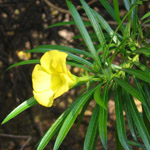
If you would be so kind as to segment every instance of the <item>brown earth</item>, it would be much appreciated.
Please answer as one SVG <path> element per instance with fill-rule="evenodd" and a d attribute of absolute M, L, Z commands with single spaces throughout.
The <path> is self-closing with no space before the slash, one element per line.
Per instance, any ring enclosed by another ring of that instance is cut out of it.
<path fill-rule="evenodd" d="M 49 25 L 59 22 L 71 20 L 71 17 L 64 1 L 54 0 L 21 0 L 23 1 L 15 0 L 0 0 L 0 115 L 0 123 L 5 118 L 8 113 L 25 100 L 32 97 L 32 91 L 31 74 L 34 65 L 19 66 L 7 71 L 5 70 L 11 65 L 22 60 L 40 58 L 41 54 L 31 54 L 31 56 L 25 55 L 19 52 L 30 49 L 43 44 L 55 44 L 72 46 L 78 48 L 80 41 L 71 39 L 79 31 L 73 26 L 58 27 L 47 29 L 45 28 Z M 55 101 L 53 108 L 45 108 L 39 105 L 34 106 L 21 114 L 4 125 L 0 125 L 0 150 L 21 150 L 21 148 L 25 150 L 34 150 L 36 144 L 52 124 L 69 105 L 75 100 L 81 89 L 73 89 Z M 91 102 L 81 123 L 78 133 L 76 129 L 77 121 L 76 121 L 60 148 L 60 150 L 82 150 L 83 148 L 84 139 L 88 125 L 95 103 L 96 102 Z M 113 100 L 110 100 L 109 105 L 108 134 L 108 149 L 115 150 L 115 143 L 114 139 L 115 133 L 114 129 L 115 121 L 114 104 Z M 87 2 L 92 2 L 90 5 L 100 12 L 107 20 L 111 21 L 111 18 L 97 0 Z M 45 149 L 50 150 L 52 149 L 56 137 L 54 137 Z M 84 18 L 85 18 L 84 12 L 80 9 L 78 0 L 75 4 Z M 81 71 L 77 68 L 71 68 L 72 72 L 79 75 Z M 99 139 L 97 150 L 103 149 Z M 124 9 L 121 5 L 122 14 L 124 14 Z"/>

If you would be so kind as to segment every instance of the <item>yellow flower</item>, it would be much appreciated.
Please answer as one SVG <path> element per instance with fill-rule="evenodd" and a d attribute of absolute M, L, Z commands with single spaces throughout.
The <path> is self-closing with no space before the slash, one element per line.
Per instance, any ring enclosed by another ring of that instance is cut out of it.
<path fill-rule="evenodd" d="M 51 107 L 53 103 L 53 100 L 60 96 L 74 86 L 78 82 L 76 76 L 70 73 L 70 72 L 67 68 L 66 63 L 66 59 L 67 55 L 66 53 L 55 50 L 52 50 L 47 52 L 41 57 L 40 62 L 40 64 L 37 64 L 34 68 L 33 72 L 32 73 L 33 93 L 34 97 L 38 102 L 40 104 L 47 107 Z"/>

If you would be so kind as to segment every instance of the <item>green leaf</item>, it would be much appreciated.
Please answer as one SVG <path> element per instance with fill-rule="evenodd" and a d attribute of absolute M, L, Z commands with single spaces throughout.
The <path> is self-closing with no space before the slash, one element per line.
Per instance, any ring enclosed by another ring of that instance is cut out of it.
<path fill-rule="evenodd" d="M 148 83 L 144 83 L 143 87 L 146 95 L 148 99 L 148 103 L 150 103 L 150 91 L 149 93 L 150 89 L 150 85 Z"/>
<path fill-rule="evenodd" d="M 147 13 L 140 19 L 143 20 L 148 17 L 150 16 L 150 12 Z"/>
<path fill-rule="evenodd" d="M 150 104 L 149 104 L 146 96 L 144 91 L 143 90 L 140 82 L 134 77 L 134 82 L 136 86 L 136 88 L 137 88 L 139 92 L 142 96 L 145 101 L 146 105 L 143 106 L 143 108 L 148 120 L 150 121 L 150 114 L 149 116 L 150 112 Z"/>
<path fill-rule="evenodd" d="M 138 78 L 144 81 L 149 83 L 150 81 L 150 74 L 148 74 L 140 70 L 134 69 L 124 68 L 126 69 L 121 69 L 124 71 L 132 75 L 133 75 Z"/>
<path fill-rule="evenodd" d="M 92 68 L 93 67 L 92 64 L 93 63 L 91 63 L 85 59 L 83 59 L 83 58 L 73 54 L 66 51 L 64 50 L 67 50 L 65 48 L 67 47 L 61 47 L 65 49 L 59 51 L 65 51 L 67 54 L 68 54 L 68 58 L 70 58 L 75 61 L 79 63 L 84 64 Z M 49 46 L 52 47 L 49 45 L 43 45 L 39 46 L 34 49 L 27 51 L 28 52 L 40 52 L 44 53 L 48 51 L 52 50 L 54 49 L 50 49 Z M 80 54 L 88 54 L 88 52 L 85 52 L 81 50 L 73 49 L 71 51 L 75 50 L 73 51 Z"/>
<path fill-rule="evenodd" d="M 139 132 L 140 136 L 143 141 L 143 143 L 144 143 L 147 150 L 149 150 L 150 148 L 150 135 L 149 135 L 144 123 L 142 118 L 141 117 L 140 113 L 138 111 L 134 101 L 132 97 L 127 94 L 126 93 L 127 97 L 126 100 L 130 111 L 131 113 L 131 115 Z"/>
<path fill-rule="evenodd" d="M 81 112 L 78 118 L 78 121 L 76 127 L 76 131 L 78 132 L 81 122 L 85 112 L 86 111 L 88 106 L 89 106 L 90 101 L 88 101 L 83 107 Z"/>
<path fill-rule="evenodd" d="M 87 66 L 92 68 L 93 66 L 93 64 L 85 59 L 82 58 L 76 55 L 69 53 L 68 52 L 68 57 L 75 61 L 84 65 L 84 64 L 87 65 Z"/>
<path fill-rule="evenodd" d="M 120 23 L 117 27 L 113 34 L 112 38 L 109 42 L 108 46 L 109 48 L 111 44 L 114 36 L 115 36 L 122 25 L 125 20 L 132 12 L 132 11 L 136 6 L 137 5 L 132 5 L 130 8 L 130 9 L 123 18 Z"/>
<path fill-rule="evenodd" d="M 77 54 L 81 54 L 87 56 L 87 57 L 91 57 L 91 54 L 90 53 L 83 50 L 77 49 L 78 48 L 73 48 L 65 46 L 55 45 L 39 45 L 41 46 L 37 46 L 36 48 L 29 50 L 26 51 L 26 53 L 31 52 L 29 53 L 33 52 L 37 52 L 40 53 L 38 52 L 44 53 L 50 50 L 59 50 L 65 52 L 69 52 Z"/>
<path fill-rule="evenodd" d="M 116 150 L 123 150 L 123 148 L 120 142 L 118 137 L 118 133 L 116 127 L 115 128 L 115 138 Z"/>
<path fill-rule="evenodd" d="M 75 62 L 69 61 L 67 59 L 67 64 L 73 66 L 80 68 L 81 68 L 90 72 L 96 73 L 95 72 L 86 66 L 84 66 L 81 64 L 79 64 Z"/>
<path fill-rule="evenodd" d="M 114 79 L 117 84 L 118 84 L 125 90 L 133 96 L 142 102 L 143 105 L 146 105 L 144 100 L 143 99 L 143 98 L 139 92 L 129 84 L 125 81 L 123 79 L 115 78 Z"/>
<path fill-rule="evenodd" d="M 97 129 L 94 141 L 93 145 L 91 149 L 94 150 L 96 150 L 97 143 L 99 135 L 98 128 Z"/>
<path fill-rule="evenodd" d="M 83 22 L 78 12 L 73 4 L 68 0 L 66 0 L 67 4 L 71 14 L 72 14 L 72 16 L 82 36 L 88 48 L 91 53 L 91 55 L 96 62 L 97 62 L 99 66 L 101 66 L 101 62 L 100 61 L 97 53 L 93 44 L 86 28 L 85 27 Z"/>
<path fill-rule="evenodd" d="M 137 133 L 136 130 L 135 124 L 132 118 L 128 105 L 125 98 L 124 99 L 124 95 L 122 92 L 122 98 L 124 101 L 124 107 L 126 115 L 127 122 L 128 122 L 129 129 L 131 133 L 131 134 L 135 141 L 136 140 L 137 142 L 137 138 L 138 138 L 136 134 Z"/>
<path fill-rule="evenodd" d="M 80 0 L 85 11 L 92 25 L 92 27 L 93 27 L 98 39 L 102 46 L 103 49 L 106 44 L 105 38 L 100 25 L 99 24 L 99 23 L 95 15 L 92 10 L 84 0 Z"/>
<path fill-rule="evenodd" d="M 141 48 L 136 49 L 138 50 L 133 51 L 133 53 L 142 54 L 146 55 L 150 55 L 150 47 L 143 47 Z"/>
<path fill-rule="evenodd" d="M 132 11 L 132 17 L 131 15 L 132 23 L 132 28 L 135 34 L 138 29 L 139 28 L 138 23 L 138 13 L 137 15 L 138 11 L 137 2 L 136 4 L 137 0 L 131 0 L 131 4 L 136 6 Z"/>
<path fill-rule="evenodd" d="M 93 12 L 97 18 L 97 19 L 100 23 L 104 30 L 105 29 L 106 30 L 110 37 L 112 37 L 113 41 L 118 44 L 120 43 L 120 42 L 116 35 L 113 36 L 114 32 L 110 26 L 107 22 L 106 20 L 105 22 L 105 20 L 100 14 L 93 10 Z"/>
<path fill-rule="evenodd" d="M 86 135 L 84 143 L 84 150 L 92 150 L 94 143 L 95 138 L 96 136 L 98 124 L 99 109 L 99 105 L 98 107 L 97 103 L 93 111 L 92 116 L 90 120 L 86 134 Z"/>
<path fill-rule="evenodd" d="M 93 93 L 95 89 L 96 88 L 94 88 L 90 90 L 83 95 L 84 96 L 79 97 L 80 101 L 73 107 L 71 111 L 66 118 L 60 130 L 55 142 L 54 147 L 53 149 L 56 150 L 58 150 L 59 147 L 69 131 L 75 120 L 80 111 L 85 104 L 89 99 Z"/>
<path fill-rule="evenodd" d="M 43 150 L 46 146 L 48 143 L 57 132 L 61 126 L 64 120 L 69 112 L 67 109 L 65 112 L 61 114 L 61 115 L 53 124 L 44 135 L 40 141 L 38 145 L 37 150 Z"/>
<path fill-rule="evenodd" d="M 147 69 L 149 68 L 139 62 L 134 62 L 134 64 L 147 74 L 149 74 L 150 76 L 150 69 Z"/>
<path fill-rule="evenodd" d="M 150 19 L 145 20 L 142 24 L 142 25 L 146 24 L 150 22 Z"/>
<path fill-rule="evenodd" d="M 143 120 L 146 127 L 148 131 L 148 132 L 150 136 L 150 124 L 149 117 L 147 112 L 149 112 L 144 108 L 142 108 L 143 112 Z"/>
<path fill-rule="evenodd" d="M 129 0 L 123 0 L 126 10 L 129 11 L 130 7 L 130 5 L 131 5 Z"/>
<path fill-rule="evenodd" d="M 107 110 L 107 109 L 100 95 L 101 91 L 101 88 L 103 83 L 99 84 L 94 92 L 94 99 L 98 105 L 106 110 Z"/>
<path fill-rule="evenodd" d="M 120 15 L 119 8 L 118 0 L 113 0 L 113 4 L 115 13 L 115 17 L 118 24 L 122 24 L 121 23 Z M 120 29 L 122 33 L 124 32 L 123 29 L 124 31 L 123 26 L 124 25 L 120 26 Z"/>
<path fill-rule="evenodd" d="M 106 150 L 107 148 L 107 122 L 108 112 L 105 108 L 104 110 L 101 106 L 99 113 L 99 133 L 102 144 L 103 145 Z M 108 91 L 109 83 L 107 83 L 104 88 L 103 91 L 102 95 L 102 99 L 106 107 L 108 103 Z"/>
<path fill-rule="evenodd" d="M 115 15 L 115 13 L 113 9 L 107 0 L 100 0 L 101 3 L 104 7 L 114 20 L 116 20 Z"/>
<path fill-rule="evenodd" d="M 129 42 L 129 39 L 131 35 L 131 19 L 129 18 L 131 18 L 129 14 L 127 25 L 126 23 L 125 29 L 123 35 L 123 39 L 122 40 L 126 41 L 124 45 L 123 43 L 123 47 L 125 47 L 127 45 L 125 44 Z"/>
<path fill-rule="evenodd" d="M 146 150 L 144 146 L 138 142 L 132 141 L 128 141 L 128 144 L 135 146 L 138 148 L 141 148 L 142 150 Z"/>
<path fill-rule="evenodd" d="M 127 143 L 126 133 L 125 126 L 124 118 L 123 113 L 122 98 L 120 96 L 121 89 L 120 91 L 119 88 L 116 84 L 115 89 L 115 106 L 116 120 L 116 124 L 118 136 L 119 140 L 121 144 L 121 145 L 125 148 L 123 149 L 130 150 L 130 148 Z"/>
<path fill-rule="evenodd" d="M 38 103 L 37 102 L 32 96 L 31 98 L 30 98 L 22 103 L 11 112 L 7 115 L 7 117 L 3 120 L 2 124 L 6 123 L 7 122 L 18 115 L 19 114 L 25 110 Z"/>
<path fill-rule="evenodd" d="M 38 145 L 37 150 L 43 150 L 46 146 L 48 143 L 56 133 L 59 129 L 63 123 L 66 117 L 73 108 L 79 103 L 80 99 L 79 97 L 75 102 L 74 100 L 74 103 L 65 110 L 61 115 L 53 124 L 48 130 L 45 134 L 40 141 Z"/>
<path fill-rule="evenodd" d="M 8 70 L 17 66 L 25 65 L 30 64 L 35 64 L 40 63 L 40 60 L 39 59 L 35 59 L 33 60 L 27 60 L 16 63 L 7 68 L 7 70 Z"/>
<path fill-rule="evenodd" d="M 67 21 L 63 22 L 59 22 L 48 26 L 47 29 L 50 28 L 60 26 L 71 25 L 75 25 L 75 22 L 73 21 Z M 84 25 L 86 25 L 90 26 L 92 24 L 88 21 L 84 21 L 84 23 L 83 21 Z"/>

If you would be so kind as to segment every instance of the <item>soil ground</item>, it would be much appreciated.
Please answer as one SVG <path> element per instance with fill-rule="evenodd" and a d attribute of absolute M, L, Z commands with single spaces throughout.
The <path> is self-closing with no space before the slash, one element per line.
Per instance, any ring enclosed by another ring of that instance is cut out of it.
<path fill-rule="evenodd" d="M 47 29 L 45 28 L 49 25 L 59 22 L 71 20 L 71 17 L 64 1 L 54 0 L 14 0 L 0 0 L 0 123 L 8 113 L 25 100 L 32 97 L 32 90 L 31 75 L 34 65 L 19 66 L 7 71 L 6 70 L 9 66 L 17 62 L 31 58 L 33 59 L 40 58 L 40 54 L 23 55 L 20 51 L 23 51 L 31 49 L 39 45 L 46 44 L 52 44 L 73 46 L 77 48 L 80 47 L 78 40 L 72 40 L 72 38 L 78 31 L 74 26 L 58 27 Z M 21 114 L 4 125 L 0 126 L 0 150 L 20 150 L 18 149 L 31 150 L 36 149 L 35 145 L 49 128 L 52 124 L 69 105 L 75 100 L 81 89 L 73 89 L 56 100 L 52 108 L 45 108 L 39 105 L 34 106 Z M 93 109 L 95 105 L 95 102 L 91 102 L 82 121 L 78 133 L 76 129 L 77 121 L 76 121 L 60 148 L 60 150 L 82 150 L 83 148 L 84 139 L 91 115 Z M 109 106 L 108 133 L 108 150 L 115 150 L 115 140 L 114 142 L 115 131 L 114 127 L 115 123 L 114 102 L 110 99 Z M 108 21 L 112 21 L 110 17 L 102 6 L 101 6 L 99 1 L 94 1 L 90 5 L 99 11 Z M 55 136 L 45 149 L 46 150 L 51 150 L 55 141 Z M 72 68 L 72 73 L 80 75 L 81 70 L 77 68 Z M 99 139 L 97 150 L 103 149 Z M 120 7 L 122 11 L 122 16 L 126 12 L 120 3 Z M 79 10 L 81 14 L 85 17 L 83 11 Z M 74 5 L 79 6 L 78 0 Z"/>

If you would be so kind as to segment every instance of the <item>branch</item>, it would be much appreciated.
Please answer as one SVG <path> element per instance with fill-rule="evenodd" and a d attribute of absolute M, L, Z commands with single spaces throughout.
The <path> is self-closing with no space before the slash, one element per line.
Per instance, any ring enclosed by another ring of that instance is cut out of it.
<path fill-rule="evenodd" d="M 59 11 L 63 13 L 66 13 L 70 14 L 70 11 L 65 9 L 63 9 L 59 7 L 58 7 L 53 4 L 48 0 L 44 0 L 44 1 L 48 6 L 58 10 Z"/>
<path fill-rule="evenodd" d="M 31 136 L 18 135 L 4 134 L 0 134 L 1 137 L 6 137 L 20 139 L 27 139 L 25 143 L 21 146 L 20 150 L 23 150 L 30 141 L 31 140 Z"/>
<path fill-rule="evenodd" d="M 59 7 L 57 6 L 56 6 L 48 0 L 44 0 L 44 1 L 48 6 L 58 10 L 59 11 L 63 13 L 67 13 L 70 14 L 70 11 Z M 89 2 L 88 1 L 88 5 L 90 5 L 96 2 L 97 1 L 99 0 L 93 0 Z M 80 6 L 76 9 L 79 10 L 83 8 Z"/>

